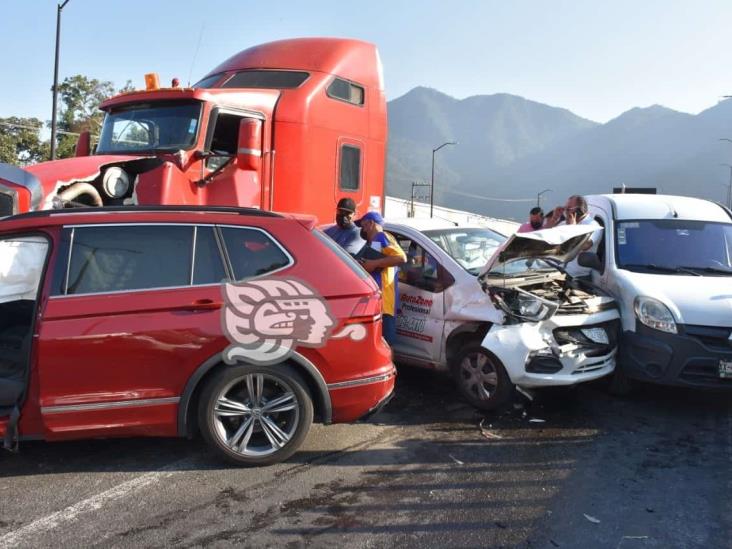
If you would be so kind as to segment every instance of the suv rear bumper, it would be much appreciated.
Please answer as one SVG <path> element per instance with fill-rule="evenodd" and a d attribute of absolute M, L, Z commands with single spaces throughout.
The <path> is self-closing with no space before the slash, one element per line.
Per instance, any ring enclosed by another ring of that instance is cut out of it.
<path fill-rule="evenodd" d="M 393 364 L 389 363 L 382 373 L 374 374 L 364 377 L 338 383 L 329 384 L 328 388 L 331 399 L 333 412 L 332 423 L 353 422 L 367 415 L 373 415 L 387 403 L 394 390 L 396 375 L 396 370 Z"/>
<path fill-rule="evenodd" d="M 722 328 L 676 325 L 680 333 L 674 334 L 657 331 L 637 323 L 635 332 L 626 331 L 622 334 L 619 363 L 627 376 L 633 379 L 665 385 L 732 390 L 732 379 L 719 377 L 719 364 L 721 360 L 732 361 L 732 340 L 728 339 L 731 328 Z M 722 334 L 726 329 L 726 337 Z"/>

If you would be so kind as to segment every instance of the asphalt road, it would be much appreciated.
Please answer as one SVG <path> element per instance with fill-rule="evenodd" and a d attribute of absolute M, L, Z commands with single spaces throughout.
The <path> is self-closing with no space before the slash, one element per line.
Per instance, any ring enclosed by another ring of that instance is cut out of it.
<path fill-rule="evenodd" d="M 259 547 L 554 547 L 604 548 L 732 547 L 732 400 L 731 396 L 649 387 L 625 400 L 609 396 L 601 383 L 570 390 L 543 391 L 526 409 L 511 408 L 484 418 L 459 401 L 449 382 L 428 372 L 401 369 L 396 399 L 380 414 L 365 424 L 314 427 L 303 449 L 287 463 L 261 469 L 240 469 L 223 464 L 205 450 L 200 441 L 144 439 L 22 444 L 20 455 L 0 454 L 0 547 L 104 546 Z"/>

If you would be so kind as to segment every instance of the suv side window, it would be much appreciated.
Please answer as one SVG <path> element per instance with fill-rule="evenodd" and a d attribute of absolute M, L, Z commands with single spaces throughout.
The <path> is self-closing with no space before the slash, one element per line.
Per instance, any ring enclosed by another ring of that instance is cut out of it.
<path fill-rule="evenodd" d="M 222 227 L 221 232 L 232 272 L 236 281 L 273 272 L 288 266 L 292 261 L 289 255 L 270 237 L 262 231 L 249 228 Z"/>
<path fill-rule="evenodd" d="M 67 295 L 111 292 L 186 286 L 190 284 L 193 226 L 130 225 L 126 226 L 107 226 L 77 227 L 73 229 L 67 275 L 63 287 Z"/>
<path fill-rule="evenodd" d="M 227 277 L 221 253 L 213 227 L 209 226 L 197 226 L 195 236 L 195 254 L 192 277 L 191 281 L 193 285 L 202 285 L 219 283 Z"/>

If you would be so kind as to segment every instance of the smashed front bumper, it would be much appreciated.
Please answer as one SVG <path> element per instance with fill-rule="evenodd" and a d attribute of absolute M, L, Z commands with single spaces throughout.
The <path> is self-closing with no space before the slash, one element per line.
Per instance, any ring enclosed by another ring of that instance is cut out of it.
<path fill-rule="evenodd" d="M 619 327 L 619 315 L 615 309 L 591 314 L 567 315 L 556 315 L 542 322 L 527 322 L 510 325 L 493 325 L 481 344 L 500 360 L 512 382 L 523 387 L 538 387 L 572 385 L 600 378 L 613 372 L 615 368 Z"/>

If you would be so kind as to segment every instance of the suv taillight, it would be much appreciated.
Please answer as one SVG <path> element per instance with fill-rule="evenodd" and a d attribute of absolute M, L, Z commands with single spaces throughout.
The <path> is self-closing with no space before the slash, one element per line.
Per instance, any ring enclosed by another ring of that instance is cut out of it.
<path fill-rule="evenodd" d="M 375 293 L 362 297 L 354 308 L 350 316 L 345 323 L 347 324 L 377 322 L 381 317 L 382 307 L 381 294 L 376 292 Z"/>

